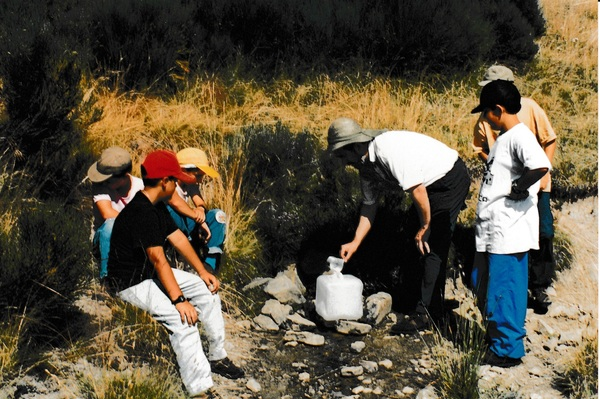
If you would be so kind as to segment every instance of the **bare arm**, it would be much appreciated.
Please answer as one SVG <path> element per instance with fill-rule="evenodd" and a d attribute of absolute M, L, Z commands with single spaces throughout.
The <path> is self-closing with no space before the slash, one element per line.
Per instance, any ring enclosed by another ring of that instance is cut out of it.
<path fill-rule="evenodd" d="M 119 212 L 113 208 L 112 209 L 111 201 L 109 200 L 100 200 L 95 203 L 95 204 L 99 211 L 101 216 L 105 220 L 118 216 Z"/>
<path fill-rule="evenodd" d="M 198 223 L 203 223 L 205 218 L 204 213 L 197 208 L 193 209 L 185 202 L 183 198 L 177 194 L 173 194 L 169 200 L 168 203 L 175 211 L 181 215 L 189 218 L 193 220 Z"/>
<path fill-rule="evenodd" d="M 431 212 L 428 195 L 425 187 L 422 183 L 413 187 L 408 190 L 418 212 L 421 225 L 415 237 L 415 242 L 421 254 L 423 255 L 430 252 L 429 246 L 427 242 L 430 234 Z"/>
<path fill-rule="evenodd" d="M 346 262 L 349 260 L 356 251 L 370 230 L 375 216 L 377 205 L 363 205 L 361 209 L 361 214 L 357 228 L 355 232 L 355 235 L 352 241 L 341 246 L 340 255 L 342 259 Z"/>
<path fill-rule="evenodd" d="M 217 293 L 220 284 L 219 281 L 214 275 L 207 271 L 205 267 L 188 240 L 181 230 L 177 230 L 168 236 L 169 241 L 175 248 L 196 271 L 212 293 Z"/>
<path fill-rule="evenodd" d="M 543 149 L 545 153 L 551 164 L 552 164 L 555 151 L 557 145 L 556 140 L 551 140 L 553 141 L 548 142 L 543 145 Z M 550 173 L 546 173 L 541 179 L 540 184 L 540 190 L 544 190 L 548 185 L 550 181 Z"/>

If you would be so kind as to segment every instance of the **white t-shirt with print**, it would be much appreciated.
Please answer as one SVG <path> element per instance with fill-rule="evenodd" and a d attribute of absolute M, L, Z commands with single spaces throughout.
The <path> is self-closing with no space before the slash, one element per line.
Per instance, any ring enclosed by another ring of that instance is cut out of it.
<path fill-rule="evenodd" d="M 527 169 L 532 170 L 542 168 L 551 169 L 551 164 L 532 133 L 522 122 L 498 137 L 490 152 L 481 184 L 477 209 L 476 232 L 476 251 L 481 252 L 487 252 L 497 254 L 508 254 L 524 252 L 534 249 L 539 249 L 539 217 L 537 207 L 537 193 L 539 189 L 539 181 L 529 187 L 529 197 L 521 201 L 515 201 L 508 198 L 513 181 L 518 179 Z"/>

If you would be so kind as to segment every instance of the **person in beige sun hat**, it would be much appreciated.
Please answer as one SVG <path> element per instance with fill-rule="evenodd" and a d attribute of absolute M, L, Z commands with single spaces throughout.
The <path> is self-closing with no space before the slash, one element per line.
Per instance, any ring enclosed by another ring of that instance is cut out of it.
<path fill-rule="evenodd" d="M 168 202 L 168 209 L 173 219 L 178 226 L 186 235 L 202 259 L 209 266 L 209 271 L 213 273 L 218 272 L 223 251 L 226 229 L 226 213 L 220 209 L 209 209 L 200 189 L 205 176 L 212 178 L 220 178 L 219 173 L 209 164 L 207 154 L 201 149 L 191 147 L 181 150 L 176 154 L 178 162 L 182 169 L 196 177 L 195 183 L 189 184 L 178 182 L 175 195 Z"/>
<path fill-rule="evenodd" d="M 92 182 L 93 210 L 92 243 L 94 256 L 99 260 L 99 276 L 101 280 L 105 278 L 107 274 L 108 260 L 112 230 L 115 218 L 130 201 L 137 192 L 144 188 L 142 179 L 131 175 L 132 162 L 129 152 L 119 146 L 112 146 L 104 150 L 97 161 L 89 167 L 87 177 Z"/>

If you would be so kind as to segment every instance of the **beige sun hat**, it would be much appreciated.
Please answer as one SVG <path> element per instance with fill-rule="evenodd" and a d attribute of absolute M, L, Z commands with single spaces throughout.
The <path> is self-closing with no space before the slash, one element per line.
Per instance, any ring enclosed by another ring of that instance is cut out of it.
<path fill-rule="evenodd" d="M 498 80 L 503 80 L 511 82 L 515 80 L 513 72 L 508 68 L 504 66 L 500 65 L 494 65 L 489 67 L 484 75 L 483 81 L 479 82 L 479 86 L 484 86 L 493 81 Z"/>
<path fill-rule="evenodd" d="M 122 148 L 117 146 L 112 146 L 103 151 L 98 161 L 91 165 L 87 173 L 89 180 L 94 183 L 100 183 L 105 181 L 115 175 L 121 175 L 131 170 L 132 163 L 129 152 Z"/>
<path fill-rule="evenodd" d="M 177 158 L 179 163 L 182 168 L 198 168 L 206 175 L 213 178 L 216 178 L 220 176 L 218 172 L 213 168 L 209 165 L 207 156 L 205 152 L 197 148 L 185 148 L 177 153 Z"/>
<path fill-rule="evenodd" d="M 332 152 L 348 144 L 364 142 L 372 140 L 372 139 L 387 130 L 362 129 L 358 123 L 351 118 L 341 117 L 332 122 L 328 130 L 328 151 Z"/>

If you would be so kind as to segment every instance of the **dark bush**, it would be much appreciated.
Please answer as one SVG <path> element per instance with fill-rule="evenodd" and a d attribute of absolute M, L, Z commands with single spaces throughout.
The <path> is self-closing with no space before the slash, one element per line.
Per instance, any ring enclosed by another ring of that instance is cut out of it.
<path fill-rule="evenodd" d="M 26 314 L 28 319 L 29 336 L 40 343 L 45 340 L 50 341 L 67 323 L 66 317 L 71 314 L 73 303 L 90 274 L 88 268 L 91 260 L 89 240 L 90 225 L 82 221 L 81 212 L 58 203 L 37 204 L 31 203 L 21 208 L 2 209 L 2 213 L 9 211 L 19 218 L 15 226 L 7 233 L 0 234 L 0 253 L 2 253 L 2 266 L 0 270 L 0 308 L 13 310 L 12 314 Z"/>
<path fill-rule="evenodd" d="M 127 90 L 138 90 L 156 86 L 155 89 L 163 90 L 186 73 L 185 63 L 188 59 L 191 49 L 189 42 L 193 36 L 201 35 L 203 28 L 192 19 L 193 9 L 192 3 L 186 1 L 156 0 L 150 1 L 112 0 L 81 2 L 89 14 L 89 27 L 88 38 L 93 56 L 92 69 L 109 78 L 116 84 Z M 198 52 L 198 56 L 206 55 Z"/>
<path fill-rule="evenodd" d="M 419 77 L 430 72 L 462 72 L 484 63 L 502 60 L 531 60 L 538 49 L 533 40 L 544 32 L 544 21 L 537 0 L 457 0 L 450 2 L 439 0 L 414 1 L 378 0 L 325 0 L 321 1 L 229 0 L 172 1 L 168 0 L 93 0 L 45 2 L 41 0 L 26 2 L 8 0 L 0 6 L 0 38 L 6 43 L 17 43 L 34 32 L 51 32 L 58 43 L 71 50 L 76 50 L 84 68 L 119 88 L 138 90 L 150 89 L 157 93 L 175 90 L 180 82 L 185 82 L 189 73 L 222 72 L 225 67 L 235 74 L 243 73 L 267 79 L 279 74 L 302 80 L 308 73 L 328 73 L 333 75 L 358 69 L 378 74 Z"/>
<path fill-rule="evenodd" d="M 5 164 L 13 165 L 9 171 L 21 173 L 24 177 L 20 182 L 20 193 L 41 198 L 60 198 L 66 201 L 72 200 L 84 166 L 90 162 L 90 153 L 84 139 L 84 125 L 93 121 L 80 119 L 82 109 L 92 106 L 90 102 L 82 104 L 83 95 L 80 86 L 82 75 L 76 52 L 64 48 L 48 28 L 38 27 L 36 32 L 22 36 L 20 40 L 5 43 L 5 49 L 0 57 L 0 72 L 3 82 L 2 95 L 6 102 L 6 109 L 9 119 L 0 126 L 0 148 Z M 3 184 L 2 191 L 14 188 Z"/>
<path fill-rule="evenodd" d="M 352 181 L 347 174 L 337 173 L 328 163 L 328 159 L 316 137 L 306 132 L 294 133 L 279 123 L 276 127 L 256 126 L 245 129 L 242 133 L 247 141 L 247 164 L 243 179 L 243 196 L 248 208 L 257 208 L 256 228 L 261 239 L 266 263 L 273 269 L 268 272 L 273 272 L 286 263 L 295 261 L 302 241 L 311 230 L 328 223 L 346 219 L 345 215 L 354 212 L 356 195 L 358 191 L 358 181 Z"/>

